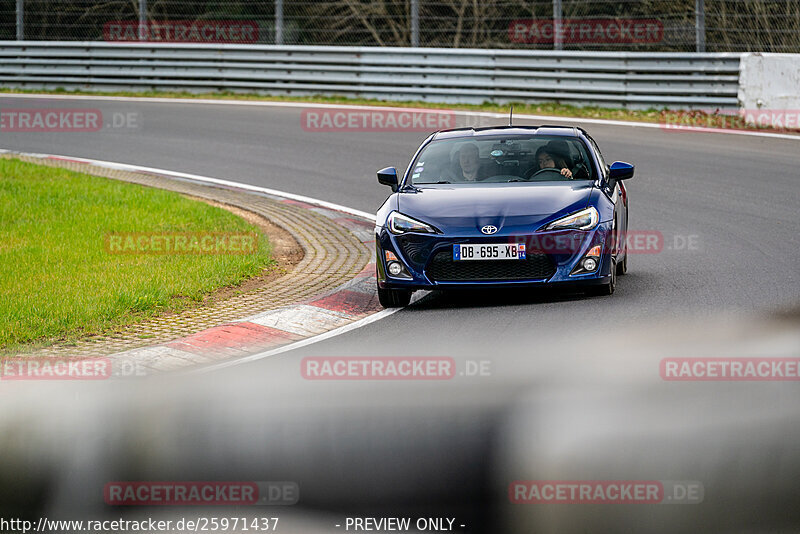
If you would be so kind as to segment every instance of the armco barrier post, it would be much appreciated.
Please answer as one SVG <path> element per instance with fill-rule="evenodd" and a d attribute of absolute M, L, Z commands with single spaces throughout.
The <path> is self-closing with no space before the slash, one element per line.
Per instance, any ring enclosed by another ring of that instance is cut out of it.
<path fill-rule="evenodd" d="M 695 0 L 695 9 L 696 13 L 695 20 L 696 46 L 696 52 L 701 53 L 706 51 L 705 28 L 705 19 L 704 0 Z"/>
<path fill-rule="evenodd" d="M 24 40 L 24 0 L 17 0 L 16 5 L 16 39 L 19 41 Z"/>

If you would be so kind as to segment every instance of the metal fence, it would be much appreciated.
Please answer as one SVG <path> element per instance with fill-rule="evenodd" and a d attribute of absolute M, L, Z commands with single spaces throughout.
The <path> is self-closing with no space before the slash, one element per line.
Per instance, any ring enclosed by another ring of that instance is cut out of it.
<path fill-rule="evenodd" d="M 0 39 L 103 41 L 116 40 L 161 40 L 211 42 L 235 42 L 245 44 L 330 45 L 589 50 L 618 51 L 800 52 L 800 3 L 796 0 L 241 0 L 239 0 L 0 0 Z M 640 32 L 636 28 L 657 26 L 658 31 Z M 187 26 L 200 27 L 199 31 L 180 31 Z M 236 31 L 235 25 L 245 25 L 246 31 Z"/>
<path fill-rule="evenodd" d="M 582 105 L 589 104 L 611 107 L 659 108 L 668 107 L 737 107 L 740 54 L 704 54 L 538 51 L 361 47 L 312 47 L 257 45 L 155 44 L 141 43 L 122 44 L 0 41 L 0 84 L 7 87 L 30 88 L 86 88 L 105 90 L 239 91 L 301 96 L 321 94 L 398 100 L 460 103 L 557 101 Z"/>

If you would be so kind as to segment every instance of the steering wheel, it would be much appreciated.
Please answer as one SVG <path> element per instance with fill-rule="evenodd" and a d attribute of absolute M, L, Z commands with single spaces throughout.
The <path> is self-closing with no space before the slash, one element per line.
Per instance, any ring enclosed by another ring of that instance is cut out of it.
<path fill-rule="evenodd" d="M 559 175 L 560 176 L 562 176 L 560 170 L 555 168 L 544 168 L 536 172 L 527 179 L 531 180 L 533 179 L 537 176 L 543 173 L 548 172 L 553 172 Z"/>

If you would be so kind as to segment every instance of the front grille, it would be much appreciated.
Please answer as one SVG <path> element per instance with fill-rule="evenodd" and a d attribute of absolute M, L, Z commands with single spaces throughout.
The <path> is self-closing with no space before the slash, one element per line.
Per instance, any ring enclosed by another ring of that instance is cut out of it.
<path fill-rule="evenodd" d="M 438 282 L 451 281 L 496 281 L 522 279 L 545 279 L 550 277 L 556 272 L 556 268 L 551 258 L 545 254 L 537 254 L 529 255 L 526 260 L 464 261 L 454 261 L 450 250 L 437 252 L 428 267 L 428 274 L 431 280 Z"/>

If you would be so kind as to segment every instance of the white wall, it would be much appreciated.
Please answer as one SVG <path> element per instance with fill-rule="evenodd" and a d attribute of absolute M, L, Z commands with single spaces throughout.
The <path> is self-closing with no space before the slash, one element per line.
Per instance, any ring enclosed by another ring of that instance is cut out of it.
<path fill-rule="evenodd" d="M 739 91 L 738 96 L 740 103 L 740 108 L 747 111 L 764 110 L 780 110 L 800 113 L 800 54 L 744 53 L 741 58 Z"/>

